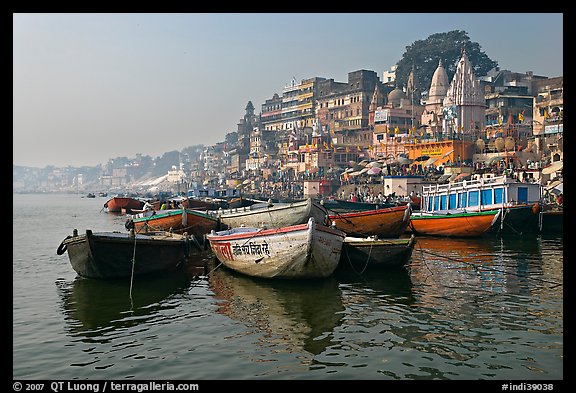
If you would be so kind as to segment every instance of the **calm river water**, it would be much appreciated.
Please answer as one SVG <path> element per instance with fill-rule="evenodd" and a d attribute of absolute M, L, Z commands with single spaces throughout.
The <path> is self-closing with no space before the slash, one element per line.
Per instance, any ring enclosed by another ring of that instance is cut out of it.
<path fill-rule="evenodd" d="M 563 380 L 563 239 L 561 235 L 463 240 L 419 238 L 409 270 L 369 276 L 337 276 L 314 282 L 282 282 L 254 280 L 218 267 L 206 277 L 202 268 L 194 267 L 213 260 L 209 251 L 179 271 L 134 280 L 131 297 L 129 280 L 99 281 L 78 278 L 69 263 L 68 254 L 56 255 L 57 246 L 73 230 L 124 231 L 124 217 L 101 211 L 106 198 L 88 199 L 78 195 L 13 195 L 13 379 L 186 380 L 316 380 L 341 379 L 422 380 Z"/>

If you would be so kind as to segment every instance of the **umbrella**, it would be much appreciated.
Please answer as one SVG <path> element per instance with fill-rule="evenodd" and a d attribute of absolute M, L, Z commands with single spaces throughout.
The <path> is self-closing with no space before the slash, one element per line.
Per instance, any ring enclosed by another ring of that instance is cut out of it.
<path fill-rule="evenodd" d="M 381 168 L 374 166 L 375 167 L 371 167 L 367 172 L 367 174 L 372 175 L 379 175 L 381 172 Z"/>
<path fill-rule="evenodd" d="M 553 189 L 555 189 L 561 192 L 562 194 L 563 192 L 563 183 L 560 184 Z"/>
<path fill-rule="evenodd" d="M 432 165 L 440 158 L 436 157 L 431 157 L 422 164 L 424 167 L 427 166 Z"/>
<path fill-rule="evenodd" d="M 452 180 L 454 181 L 458 181 L 470 178 L 471 177 L 471 173 L 460 173 Z"/>
<path fill-rule="evenodd" d="M 415 161 L 425 161 L 429 159 L 430 157 L 427 155 L 423 155 L 415 159 Z"/>
<path fill-rule="evenodd" d="M 563 193 L 563 183 L 560 183 L 560 184 L 552 188 L 550 191 L 556 195 Z"/>
<path fill-rule="evenodd" d="M 372 168 L 373 167 L 382 167 L 382 163 L 381 163 L 377 161 L 374 161 L 369 163 L 365 166 Z"/>
<path fill-rule="evenodd" d="M 410 164 L 412 161 L 412 160 L 401 156 L 399 157 L 398 158 L 398 164 L 402 165 L 406 164 Z"/>
<path fill-rule="evenodd" d="M 546 190 L 550 191 L 554 189 L 563 183 L 559 180 L 555 180 L 546 186 Z"/>
<path fill-rule="evenodd" d="M 449 155 L 454 152 L 454 149 L 451 150 L 443 154 L 442 157 L 443 158 L 447 157 Z"/>
<path fill-rule="evenodd" d="M 554 172 L 562 170 L 563 166 L 563 161 L 561 160 L 559 161 L 557 161 L 546 167 L 542 169 L 542 174 L 550 174 Z"/>

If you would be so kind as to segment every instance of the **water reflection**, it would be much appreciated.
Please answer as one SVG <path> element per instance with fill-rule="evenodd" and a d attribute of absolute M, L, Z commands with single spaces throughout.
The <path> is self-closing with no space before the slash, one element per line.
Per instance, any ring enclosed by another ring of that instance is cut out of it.
<path fill-rule="evenodd" d="M 508 292 L 528 295 L 545 285 L 555 285 L 562 281 L 563 241 L 561 237 L 546 239 L 539 237 L 510 237 L 499 238 L 457 239 L 438 239 L 423 237 L 419 238 L 411 263 L 412 278 L 417 282 L 433 285 L 432 281 L 436 281 L 439 292 L 444 288 L 457 287 L 463 290 L 483 290 L 495 292 Z M 554 261 L 554 266 L 549 266 L 548 261 Z"/>
<path fill-rule="evenodd" d="M 125 279 L 111 280 L 96 280 L 77 277 L 71 282 L 60 280 L 56 282 L 61 301 L 61 305 L 67 324 L 67 329 L 70 335 L 82 337 L 88 341 L 107 341 L 107 336 L 115 331 L 131 327 L 148 322 L 157 318 L 162 310 L 174 308 L 178 305 L 166 300 L 180 293 L 184 293 L 191 281 L 189 274 L 181 268 L 174 271 L 151 275 L 134 277 L 131 289 L 130 280 Z"/>
<path fill-rule="evenodd" d="M 335 276 L 348 295 L 347 301 L 350 301 L 350 297 L 354 297 L 354 302 L 361 302 L 364 297 L 379 297 L 395 303 L 407 305 L 413 304 L 415 300 L 412 290 L 413 285 L 408 269 L 388 269 L 379 271 L 367 272 L 360 275 L 347 271 L 336 271 Z"/>
<path fill-rule="evenodd" d="M 346 319 L 339 331 L 346 340 L 331 347 L 330 357 L 315 359 L 316 366 L 329 370 L 335 368 L 334 358 L 345 359 L 337 365 L 356 367 L 358 377 L 362 378 L 361 367 L 368 367 L 363 358 L 342 358 L 350 346 L 381 355 L 379 373 L 393 379 L 486 379 L 513 375 L 517 378 L 554 377 L 562 373 L 561 369 L 549 371 L 548 362 L 557 362 L 562 353 L 562 288 L 553 285 L 562 278 L 561 259 L 553 253 L 562 252 L 560 247 L 550 250 L 551 244 L 543 245 L 539 239 L 443 239 L 420 237 L 412 256 L 406 277 L 368 276 L 363 279 L 347 277 L 340 279 L 346 313 Z M 550 357 L 542 356 L 543 348 L 551 352 Z M 551 253 L 548 259 L 542 257 L 545 252 Z M 426 363 L 426 367 L 415 367 Z"/>
<path fill-rule="evenodd" d="M 219 300 L 217 312 L 241 322 L 263 334 L 259 344 L 265 347 L 272 346 L 286 346 L 289 352 L 304 350 L 314 355 L 323 352 L 332 342 L 334 328 L 340 325 L 344 309 L 338 284 L 333 277 L 319 280 L 260 280 L 238 274 L 222 267 L 214 271 L 209 277 L 209 286 Z"/>

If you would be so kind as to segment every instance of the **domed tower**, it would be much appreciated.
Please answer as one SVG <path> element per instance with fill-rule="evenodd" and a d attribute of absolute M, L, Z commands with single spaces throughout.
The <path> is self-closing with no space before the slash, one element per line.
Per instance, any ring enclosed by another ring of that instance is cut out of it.
<path fill-rule="evenodd" d="M 397 108 L 401 106 L 402 105 L 402 101 L 407 99 L 406 95 L 400 88 L 396 87 L 395 89 L 391 91 L 388 95 L 388 104 L 393 108 Z"/>
<path fill-rule="evenodd" d="M 461 58 L 458 63 L 456 72 L 444 98 L 443 105 L 444 122 L 443 129 L 445 133 L 475 134 L 475 130 L 483 129 L 485 125 L 485 98 L 479 81 L 475 78 L 472 67 L 464 49 L 463 49 Z"/>
<path fill-rule="evenodd" d="M 424 112 L 421 119 L 422 124 L 428 126 L 427 132 L 437 135 L 442 132 L 442 109 L 443 101 L 447 93 L 449 86 L 449 80 L 445 69 L 442 64 L 442 60 L 439 60 L 439 64 L 432 77 L 431 84 L 428 93 L 428 97 L 425 104 Z"/>
<path fill-rule="evenodd" d="M 436 109 L 436 108 L 440 109 L 443 101 L 447 93 L 449 86 L 449 80 L 446 72 L 442 64 L 442 60 L 440 58 L 439 64 L 433 75 L 431 82 L 430 88 L 428 94 L 428 98 L 426 104 L 426 110 Z"/>

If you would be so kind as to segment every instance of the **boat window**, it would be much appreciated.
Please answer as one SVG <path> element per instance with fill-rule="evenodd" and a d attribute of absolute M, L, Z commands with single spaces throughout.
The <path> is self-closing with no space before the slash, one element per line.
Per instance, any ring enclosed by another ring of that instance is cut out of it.
<path fill-rule="evenodd" d="M 449 204 L 448 209 L 454 209 L 458 207 L 457 204 L 457 196 L 455 193 L 449 195 Z"/>
<path fill-rule="evenodd" d="M 490 189 L 486 190 L 482 190 L 481 193 L 481 204 L 485 205 L 489 205 L 493 203 L 492 198 L 492 190 Z"/>
<path fill-rule="evenodd" d="M 446 202 L 446 195 L 442 195 L 441 197 L 440 195 L 440 210 L 445 210 L 447 209 Z"/>
<path fill-rule="evenodd" d="M 467 193 L 465 192 L 459 192 L 458 195 L 458 208 L 464 208 L 467 206 L 466 203 L 467 202 L 466 199 Z"/>
<path fill-rule="evenodd" d="M 528 188 L 526 187 L 518 187 L 518 202 L 525 203 L 529 202 L 528 201 Z"/>
<path fill-rule="evenodd" d="M 468 201 L 468 206 L 478 206 L 479 204 L 479 191 L 471 191 L 467 194 L 469 194 Z"/>
<path fill-rule="evenodd" d="M 499 204 L 499 203 L 503 203 L 504 199 L 503 198 L 504 193 L 503 192 L 503 188 L 501 187 L 499 187 L 494 189 L 494 203 Z"/>
<path fill-rule="evenodd" d="M 434 198 L 434 208 L 433 210 L 435 211 L 440 210 L 439 203 L 439 198 L 440 197 L 436 196 Z"/>

